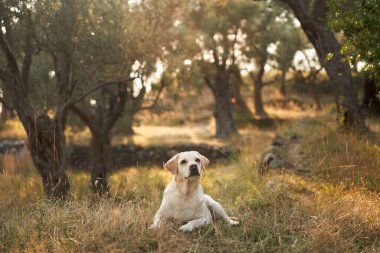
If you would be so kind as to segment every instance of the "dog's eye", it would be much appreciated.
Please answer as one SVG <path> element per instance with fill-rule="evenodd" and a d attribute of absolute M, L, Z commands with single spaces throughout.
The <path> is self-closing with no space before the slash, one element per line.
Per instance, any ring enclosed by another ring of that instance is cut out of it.
<path fill-rule="evenodd" d="M 200 161 L 200 159 L 198 158 L 194 160 L 196 161 L 194 162 L 199 163 Z"/>
<path fill-rule="evenodd" d="M 179 163 L 184 164 L 188 163 L 187 162 L 186 160 L 183 160 Z"/>

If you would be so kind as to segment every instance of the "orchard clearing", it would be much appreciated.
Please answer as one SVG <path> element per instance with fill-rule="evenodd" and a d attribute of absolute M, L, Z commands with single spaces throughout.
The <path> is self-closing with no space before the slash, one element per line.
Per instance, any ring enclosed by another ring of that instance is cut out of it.
<path fill-rule="evenodd" d="M 251 252 L 380 252 L 380 246 L 380 120 L 367 120 L 371 132 L 365 137 L 338 131 L 330 108 L 317 115 L 311 111 L 299 112 L 269 110 L 272 118 L 282 114 L 286 121 L 269 130 L 250 125 L 240 129 L 240 136 L 229 143 L 238 147 L 241 152 L 224 163 L 211 163 L 202 179 L 204 190 L 224 206 L 228 214 L 240 221 L 240 225 L 231 227 L 220 221 L 190 233 L 178 232 L 178 224 L 172 223 L 157 231 L 148 229 L 161 200 L 164 189 L 172 174 L 159 167 L 140 167 L 126 168 L 112 174 L 110 180 L 112 195 L 109 199 L 94 199 L 91 194 L 88 173 L 68 171 L 71 187 L 71 200 L 61 203 L 48 203 L 44 197 L 40 178 L 27 153 L 22 156 L 6 155 L 2 157 L 3 166 L 8 169 L 1 174 L 0 213 L 0 252 L 157 252 Z M 310 172 L 300 174 L 291 169 L 271 170 L 262 176 L 259 169 L 262 156 L 277 135 L 288 137 L 295 134 L 300 137 L 300 146 L 303 153 L 304 164 L 309 166 Z M 156 144 L 155 134 L 162 134 L 161 139 L 170 141 L 176 138 L 175 133 L 181 134 L 177 127 L 142 126 L 136 128 L 136 142 L 145 145 Z M 216 143 L 211 139 L 212 127 L 203 131 L 199 139 L 199 127 L 186 128 L 182 134 L 187 134 L 191 141 Z"/>

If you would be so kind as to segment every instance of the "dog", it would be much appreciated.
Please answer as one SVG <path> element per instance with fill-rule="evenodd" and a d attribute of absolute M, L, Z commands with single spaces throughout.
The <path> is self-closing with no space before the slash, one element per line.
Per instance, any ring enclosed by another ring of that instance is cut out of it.
<path fill-rule="evenodd" d="M 226 213 L 222 206 L 216 201 L 204 193 L 201 184 L 200 186 L 201 175 L 209 163 L 208 159 L 196 151 L 188 151 L 177 154 L 164 164 L 164 168 L 168 169 L 174 176 L 164 191 L 162 203 L 153 219 L 153 223 L 150 228 L 157 228 L 163 225 L 167 219 L 173 218 L 184 223 L 178 230 L 185 231 L 192 231 L 197 228 L 213 223 L 213 216 L 221 218 L 231 225 L 237 225 L 239 222 L 232 220 Z"/>

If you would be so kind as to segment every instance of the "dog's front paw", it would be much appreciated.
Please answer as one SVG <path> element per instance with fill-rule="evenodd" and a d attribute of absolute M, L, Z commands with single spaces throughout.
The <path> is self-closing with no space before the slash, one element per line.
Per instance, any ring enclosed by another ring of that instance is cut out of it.
<path fill-rule="evenodd" d="M 188 225 L 189 224 L 186 224 L 182 226 L 178 229 L 181 231 L 186 232 L 191 232 L 193 229 L 193 227 Z"/>
<path fill-rule="evenodd" d="M 157 224 L 153 223 L 153 224 L 149 226 L 149 229 L 158 229 L 160 227 L 159 224 Z"/>
<path fill-rule="evenodd" d="M 240 223 L 238 221 L 230 220 L 228 223 L 231 225 L 237 225 Z"/>

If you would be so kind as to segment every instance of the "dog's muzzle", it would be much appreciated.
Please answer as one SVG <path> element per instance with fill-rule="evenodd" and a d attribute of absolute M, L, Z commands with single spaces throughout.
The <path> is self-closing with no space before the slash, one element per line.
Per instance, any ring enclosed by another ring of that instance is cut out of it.
<path fill-rule="evenodd" d="M 200 175 L 198 168 L 198 165 L 196 164 L 192 164 L 189 169 L 190 169 L 189 177 L 197 176 L 201 176 Z"/>

